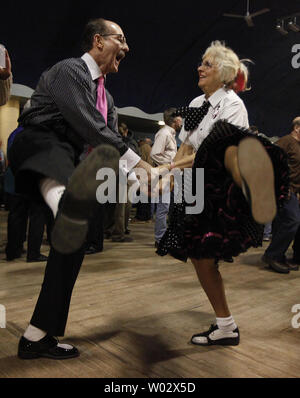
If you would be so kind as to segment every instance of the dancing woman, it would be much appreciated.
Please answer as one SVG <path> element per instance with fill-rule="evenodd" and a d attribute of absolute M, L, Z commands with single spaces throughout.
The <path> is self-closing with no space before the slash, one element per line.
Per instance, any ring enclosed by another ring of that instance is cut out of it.
<path fill-rule="evenodd" d="M 187 215 L 185 211 L 185 202 L 176 204 L 174 208 L 168 229 L 161 240 L 157 253 L 162 256 L 168 254 L 185 262 L 189 257 L 195 268 L 199 280 L 216 314 L 216 322 L 208 331 L 192 336 L 191 342 L 200 345 L 238 345 L 240 338 L 240 333 L 228 307 L 222 278 L 218 268 L 218 261 L 229 257 L 236 256 L 250 248 L 261 245 L 264 224 L 273 220 L 277 210 L 287 195 L 288 189 L 288 166 L 283 151 L 263 138 L 256 138 L 248 129 L 248 114 L 243 102 L 236 92 L 243 91 L 246 87 L 247 71 L 235 53 L 217 40 L 205 52 L 201 64 L 198 68 L 199 78 L 199 86 L 204 94 L 194 99 L 187 108 L 181 108 L 176 112 L 185 118 L 184 126 L 179 136 L 182 143 L 173 164 L 166 166 L 169 170 L 176 168 L 184 169 L 193 166 L 192 182 L 195 189 L 196 168 L 204 168 L 204 184 L 205 202 L 203 211 L 199 214 Z"/>

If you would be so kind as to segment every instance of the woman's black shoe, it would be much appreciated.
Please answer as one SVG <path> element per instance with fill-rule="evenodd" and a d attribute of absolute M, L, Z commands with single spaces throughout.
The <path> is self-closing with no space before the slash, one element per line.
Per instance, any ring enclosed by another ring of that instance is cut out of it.
<path fill-rule="evenodd" d="M 52 359 L 67 359 L 77 357 L 79 356 L 79 352 L 76 347 L 72 346 L 71 345 L 72 349 L 64 348 L 58 346 L 59 341 L 54 337 L 46 335 L 44 338 L 36 342 L 31 341 L 22 336 L 19 342 L 18 351 L 18 357 L 22 359 L 32 359 L 37 358 L 44 357 Z"/>
<path fill-rule="evenodd" d="M 240 336 L 239 329 L 237 328 L 228 334 L 228 336 L 220 338 L 215 338 L 214 333 L 219 329 L 217 325 L 212 324 L 209 330 L 205 332 L 193 335 L 191 339 L 191 343 L 197 345 L 207 346 L 211 345 L 215 345 L 234 346 L 239 344 L 240 340 Z"/>

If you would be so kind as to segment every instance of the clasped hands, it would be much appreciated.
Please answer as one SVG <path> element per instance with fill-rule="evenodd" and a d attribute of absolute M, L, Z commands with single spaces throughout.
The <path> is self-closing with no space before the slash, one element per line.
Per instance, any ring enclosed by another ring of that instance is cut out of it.
<path fill-rule="evenodd" d="M 147 173 L 141 174 L 143 175 L 138 176 L 140 185 L 140 189 L 143 193 L 149 197 L 157 197 L 165 193 L 171 192 L 174 188 L 174 177 L 172 173 L 171 175 L 170 169 L 170 165 L 166 164 L 167 165 L 161 165 L 157 167 L 150 167 Z"/>

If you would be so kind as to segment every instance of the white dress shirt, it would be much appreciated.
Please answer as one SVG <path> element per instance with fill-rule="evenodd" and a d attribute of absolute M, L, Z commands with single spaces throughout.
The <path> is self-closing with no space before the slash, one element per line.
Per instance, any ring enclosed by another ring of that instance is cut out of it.
<path fill-rule="evenodd" d="M 208 135 L 214 123 L 219 120 L 224 120 L 232 124 L 244 128 L 249 128 L 248 114 L 244 104 L 240 97 L 232 90 L 228 90 L 221 88 L 208 98 L 211 105 L 207 114 L 196 129 L 192 131 L 186 131 L 183 126 L 179 135 L 179 139 L 184 143 L 193 147 L 197 151 L 203 141 Z M 195 98 L 189 105 L 189 107 L 200 107 L 205 101 L 205 94 Z"/>
<path fill-rule="evenodd" d="M 154 143 L 152 147 L 150 156 L 153 161 L 158 165 L 166 164 L 170 164 L 173 160 L 177 152 L 176 133 L 175 129 L 167 125 L 166 125 L 156 133 Z"/>
<path fill-rule="evenodd" d="M 128 150 L 121 156 L 120 160 L 124 160 L 127 161 L 127 166 L 126 168 L 124 164 L 122 168 L 125 174 L 129 172 L 130 170 L 136 166 L 136 165 L 141 159 L 132 149 L 128 148 Z M 85 53 L 81 58 L 85 61 L 90 72 L 93 81 L 94 80 L 95 80 L 102 76 L 102 73 L 98 65 L 94 59 L 89 53 Z"/>

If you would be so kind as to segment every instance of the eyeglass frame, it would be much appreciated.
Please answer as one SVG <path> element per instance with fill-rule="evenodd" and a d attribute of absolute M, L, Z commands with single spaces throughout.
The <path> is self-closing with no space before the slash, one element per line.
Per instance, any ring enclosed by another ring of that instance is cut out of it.
<path fill-rule="evenodd" d="M 116 36 L 120 37 L 117 39 L 121 42 L 119 43 L 126 44 L 127 44 L 126 37 L 124 35 L 120 34 L 102 34 L 100 35 L 104 37 L 107 36 Z"/>
<path fill-rule="evenodd" d="M 200 60 L 197 66 L 197 68 L 201 67 L 201 66 L 205 68 L 206 69 L 211 69 L 215 66 L 213 64 L 208 61 L 204 61 L 203 63 L 203 59 L 201 62 Z"/>

